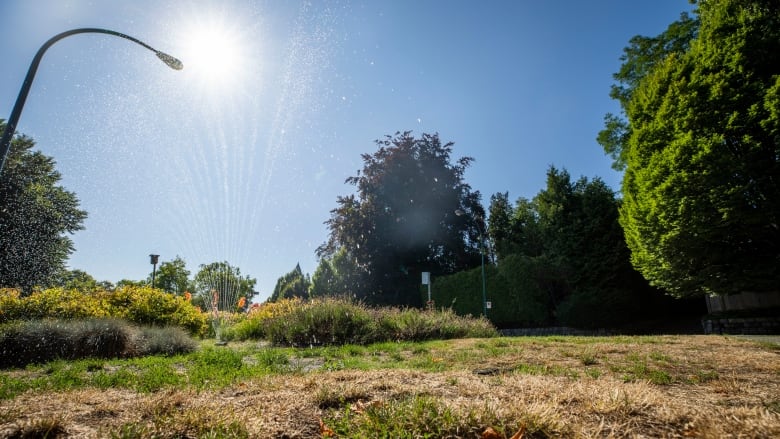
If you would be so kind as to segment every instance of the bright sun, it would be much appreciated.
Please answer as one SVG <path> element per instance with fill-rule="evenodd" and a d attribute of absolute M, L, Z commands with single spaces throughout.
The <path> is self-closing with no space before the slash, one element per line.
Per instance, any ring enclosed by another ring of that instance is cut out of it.
<path fill-rule="evenodd" d="M 206 22 L 200 21 L 186 28 L 183 34 L 181 59 L 184 63 L 185 69 L 200 85 L 205 90 L 224 92 L 242 82 L 249 66 L 247 45 L 238 31 L 219 22 Z"/>

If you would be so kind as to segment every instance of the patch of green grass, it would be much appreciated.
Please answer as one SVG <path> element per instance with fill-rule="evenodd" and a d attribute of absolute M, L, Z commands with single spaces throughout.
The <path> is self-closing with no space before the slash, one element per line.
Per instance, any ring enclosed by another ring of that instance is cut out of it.
<path fill-rule="evenodd" d="M 512 369 L 516 373 L 533 375 L 550 376 L 560 376 L 573 378 L 577 378 L 579 374 L 576 370 L 558 365 L 523 364 L 519 364 Z"/>
<path fill-rule="evenodd" d="M 250 437 L 246 428 L 241 422 L 233 420 L 219 419 L 217 414 L 202 414 L 185 413 L 181 414 L 172 414 L 154 415 L 150 422 L 145 421 L 126 423 L 108 434 L 114 439 L 177 438 L 222 439 L 242 439 Z"/>
<path fill-rule="evenodd" d="M 579 358 L 581 362 L 584 366 L 589 366 L 593 365 L 598 364 L 598 360 L 596 354 L 589 350 L 585 350 L 579 354 Z"/>
<path fill-rule="evenodd" d="M 655 361 L 660 362 L 667 363 L 671 363 L 673 362 L 671 358 L 667 355 L 660 352 L 654 351 L 649 354 L 649 358 Z"/>
<path fill-rule="evenodd" d="M 686 382 L 690 384 L 697 384 L 709 382 L 718 379 L 720 376 L 718 372 L 713 370 L 697 370 Z"/>
<path fill-rule="evenodd" d="M 585 371 L 585 375 L 586 375 L 594 379 L 598 379 L 601 375 L 602 373 L 599 369 L 593 368 L 586 368 Z"/>
<path fill-rule="evenodd" d="M 629 361 L 629 365 L 616 366 L 610 367 L 613 371 L 622 373 L 622 379 L 627 382 L 640 381 L 650 381 L 652 384 L 663 385 L 673 384 L 674 379 L 670 374 L 662 370 L 653 368 L 648 365 L 647 359 L 636 354 L 630 354 L 626 357 Z"/>
<path fill-rule="evenodd" d="M 385 401 L 374 401 L 357 410 L 349 404 L 326 410 L 323 420 L 325 425 L 332 429 L 338 438 L 361 438 L 372 437 L 410 439 L 414 438 L 481 437 L 488 427 L 507 438 L 522 428 L 528 437 L 538 438 L 553 437 L 562 437 L 572 434 L 552 415 L 541 415 L 526 413 L 514 413 L 501 415 L 491 406 L 450 406 L 441 399 L 426 395 L 416 395 Z"/>

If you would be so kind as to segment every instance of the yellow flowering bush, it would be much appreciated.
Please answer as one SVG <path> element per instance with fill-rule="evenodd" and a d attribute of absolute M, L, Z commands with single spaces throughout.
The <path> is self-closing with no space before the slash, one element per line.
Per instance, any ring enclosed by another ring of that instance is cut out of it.
<path fill-rule="evenodd" d="M 207 331 L 207 317 L 182 296 L 175 296 L 164 291 L 146 286 L 126 286 L 118 288 L 112 292 L 104 292 L 110 315 L 122 318 L 138 324 L 163 326 L 168 325 L 176 325 L 187 329 L 191 334 L 201 336 Z"/>
<path fill-rule="evenodd" d="M 68 290 L 61 288 L 53 288 L 37 291 L 26 297 L 21 297 L 18 291 L 11 289 L 0 289 L 0 322 L 5 322 L 22 319 L 39 319 L 48 318 L 64 320 L 109 317 L 118 317 L 137 324 L 162 326 L 173 325 L 185 328 L 190 334 L 200 336 L 206 333 L 208 318 L 183 297 L 173 295 L 150 287 L 127 286 L 110 291 L 82 292 L 78 290 Z"/>
<path fill-rule="evenodd" d="M 22 308 L 22 315 L 18 318 L 35 319 L 45 318 L 66 319 L 81 319 L 91 317 L 105 317 L 109 315 L 104 302 L 100 298 L 98 294 L 91 294 L 72 289 L 68 290 L 59 287 L 42 290 L 38 290 L 21 299 L 23 303 Z"/>
<path fill-rule="evenodd" d="M 7 288 L 0 288 L 0 323 L 2 323 L 21 318 L 23 314 L 23 302 L 20 298 L 20 294 L 18 290 Z"/>

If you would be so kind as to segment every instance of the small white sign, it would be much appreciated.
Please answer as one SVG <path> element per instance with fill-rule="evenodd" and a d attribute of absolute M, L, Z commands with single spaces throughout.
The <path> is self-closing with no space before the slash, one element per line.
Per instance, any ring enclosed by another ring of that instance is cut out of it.
<path fill-rule="evenodd" d="M 425 285 L 431 284 L 430 283 L 430 272 L 422 272 L 422 284 Z"/>
<path fill-rule="evenodd" d="M 492 302 L 490 301 L 486 301 L 486 309 L 492 309 Z"/>

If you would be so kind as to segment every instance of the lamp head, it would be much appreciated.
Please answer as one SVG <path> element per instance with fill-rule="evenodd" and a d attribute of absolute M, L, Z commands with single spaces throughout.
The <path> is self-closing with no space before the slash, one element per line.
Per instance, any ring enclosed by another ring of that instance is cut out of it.
<path fill-rule="evenodd" d="M 170 67 L 175 70 L 183 70 L 183 63 L 179 59 L 160 51 L 156 52 L 157 57 Z"/>

